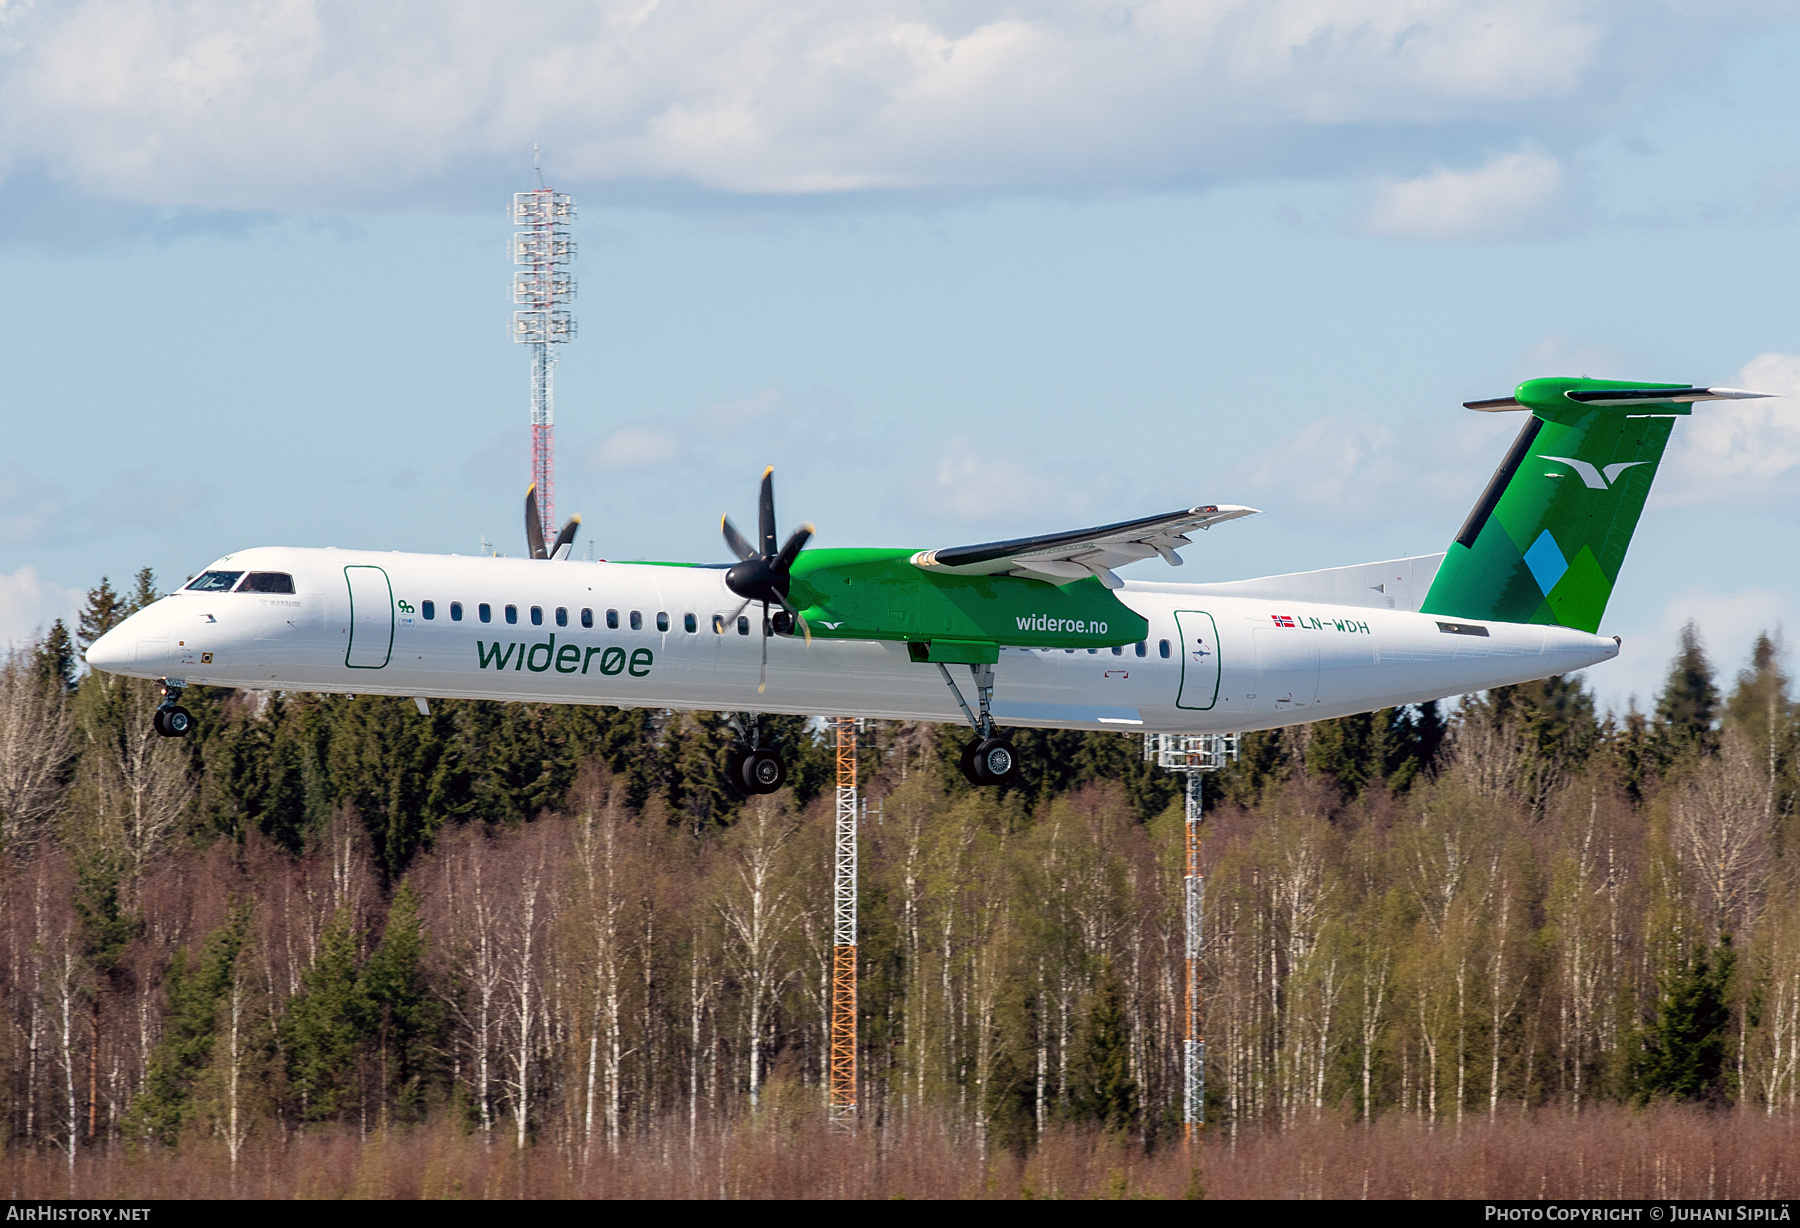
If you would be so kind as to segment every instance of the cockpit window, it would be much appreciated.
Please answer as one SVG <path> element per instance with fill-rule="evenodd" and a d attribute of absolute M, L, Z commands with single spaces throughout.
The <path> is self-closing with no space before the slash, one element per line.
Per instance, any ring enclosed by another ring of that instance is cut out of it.
<path fill-rule="evenodd" d="M 249 572 L 236 591 L 243 592 L 293 594 L 295 590 L 292 576 L 285 573 L 261 572 Z"/>
<path fill-rule="evenodd" d="M 229 591 L 244 573 L 239 571 L 207 571 L 185 586 L 188 591 L 214 592 Z"/>

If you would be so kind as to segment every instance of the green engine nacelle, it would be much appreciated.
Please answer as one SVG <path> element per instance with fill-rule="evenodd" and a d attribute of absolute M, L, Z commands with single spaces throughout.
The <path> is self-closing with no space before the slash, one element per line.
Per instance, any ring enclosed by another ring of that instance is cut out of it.
<path fill-rule="evenodd" d="M 908 642 L 915 660 L 978 663 L 995 661 L 999 645 L 1054 648 L 1097 648 L 1133 643 L 1147 638 L 1148 624 L 1093 577 L 1061 586 L 1007 575 L 966 576 L 924 571 L 909 562 L 915 551 L 900 549 L 815 549 L 802 552 L 794 562 L 789 596 L 817 637 Z"/>

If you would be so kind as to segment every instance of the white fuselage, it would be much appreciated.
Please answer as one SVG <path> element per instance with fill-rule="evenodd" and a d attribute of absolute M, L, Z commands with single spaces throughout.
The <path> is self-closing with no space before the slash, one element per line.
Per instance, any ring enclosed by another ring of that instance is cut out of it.
<path fill-rule="evenodd" d="M 758 693 L 760 610 L 751 607 L 748 635 L 726 618 L 740 607 L 720 568 L 270 547 L 229 555 L 213 568 L 290 574 L 294 594 L 179 591 L 127 619 L 89 648 L 89 665 L 113 673 L 240 688 L 952 721 L 964 718 L 937 665 L 914 663 L 903 643 L 774 637 L 769 641 L 768 689 Z M 1150 623 L 1147 640 L 1118 650 L 1002 648 L 995 668 L 994 715 L 1005 726 L 1199 733 L 1264 729 L 1474 691 L 1576 670 L 1616 656 L 1617 640 L 1552 626 L 1464 622 L 1399 610 L 1208 595 L 1182 585 L 1129 582 L 1116 596 Z M 950 666 L 965 698 L 975 702 L 967 666 Z"/>

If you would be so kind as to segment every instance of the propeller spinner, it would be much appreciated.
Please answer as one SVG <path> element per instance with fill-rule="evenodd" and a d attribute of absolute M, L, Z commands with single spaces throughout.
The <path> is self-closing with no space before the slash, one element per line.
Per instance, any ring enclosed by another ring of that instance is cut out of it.
<path fill-rule="evenodd" d="M 759 500 L 759 526 L 760 550 L 744 538 L 727 516 L 722 517 L 721 528 L 728 547 L 741 560 L 726 572 L 725 581 L 728 588 L 744 600 L 727 619 L 734 622 L 753 600 L 762 603 L 764 627 L 759 694 L 767 687 L 767 644 L 771 605 L 780 606 L 800 629 L 810 644 L 810 629 L 788 598 L 791 565 L 815 531 L 810 522 L 799 527 L 778 550 L 772 479 L 773 468 L 769 466 L 763 474 Z"/>

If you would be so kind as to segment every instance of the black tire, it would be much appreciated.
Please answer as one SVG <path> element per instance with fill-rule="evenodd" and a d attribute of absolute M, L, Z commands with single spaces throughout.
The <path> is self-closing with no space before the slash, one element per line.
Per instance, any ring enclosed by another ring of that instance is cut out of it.
<path fill-rule="evenodd" d="M 979 737 L 965 745 L 959 757 L 959 767 L 966 780 L 973 786 L 981 787 L 988 783 L 977 775 L 975 765 L 975 754 L 981 741 Z"/>
<path fill-rule="evenodd" d="M 1014 783 L 1018 778 L 1018 755 L 1009 740 L 996 736 L 984 739 L 977 743 L 971 758 L 974 775 L 985 785 L 1002 785 Z"/>
<path fill-rule="evenodd" d="M 189 711 L 179 705 L 166 708 L 159 708 L 153 722 L 157 732 L 166 737 L 185 737 L 192 728 L 193 719 Z"/>
<path fill-rule="evenodd" d="M 726 779 L 732 789 L 739 793 L 746 792 L 745 779 L 742 773 L 744 760 L 748 752 L 741 748 L 734 747 L 728 753 L 725 768 Z"/>
<path fill-rule="evenodd" d="M 153 711 L 152 723 L 154 732 L 161 736 L 171 736 L 165 724 L 165 710 L 159 707 Z"/>
<path fill-rule="evenodd" d="M 772 794 L 785 784 L 787 776 L 785 764 L 781 757 L 772 751 L 759 749 L 744 756 L 740 777 L 747 792 L 753 794 Z"/>

